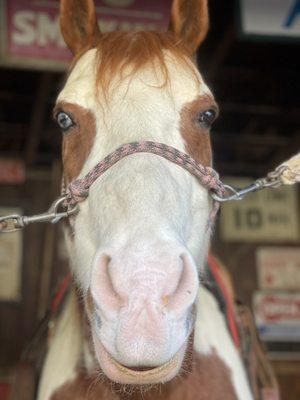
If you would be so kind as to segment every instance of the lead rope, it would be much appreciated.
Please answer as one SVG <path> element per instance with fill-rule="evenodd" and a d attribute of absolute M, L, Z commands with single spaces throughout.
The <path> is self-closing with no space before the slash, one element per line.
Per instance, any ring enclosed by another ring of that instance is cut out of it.
<path fill-rule="evenodd" d="M 216 200 L 220 202 L 225 202 L 233 200 L 242 200 L 247 194 L 266 188 L 277 188 L 283 185 L 292 185 L 300 182 L 300 153 L 299 153 L 280 165 L 274 170 L 272 172 L 268 173 L 266 177 L 258 179 L 248 186 L 242 189 L 237 189 L 229 185 L 224 185 L 225 190 L 227 194 L 220 196 L 216 193 L 212 193 L 212 197 Z"/>
<path fill-rule="evenodd" d="M 282 184 L 285 185 L 292 185 L 300 182 L 300 153 L 297 154 L 276 168 L 275 172 L 276 174 L 276 170 L 280 175 L 280 179 Z"/>

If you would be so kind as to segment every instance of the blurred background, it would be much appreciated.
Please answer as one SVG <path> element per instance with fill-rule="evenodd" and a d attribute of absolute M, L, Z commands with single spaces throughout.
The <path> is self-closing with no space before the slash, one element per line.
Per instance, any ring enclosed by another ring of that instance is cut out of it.
<path fill-rule="evenodd" d="M 198 51 L 197 60 L 200 70 L 215 95 L 221 111 L 212 133 L 215 167 L 226 180 L 238 186 L 244 185 L 251 179 L 263 176 L 279 164 L 300 150 L 300 87 L 299 83 L 300 51 L 300 0 L 210 0 L 211 27 L 207 39 Z M 57 95 L 62 85 L 70 56 L 61 39 L 58 27 L 58 1 L 0 0 L 0 215 L 18 212 L 32 214 L 46 210 L 60 190 L 61 165 L 60 159 L 61 135 L 50 116 Z M 213 251 L 230 271 L 238 297 L 253 308 L 261 338 L 264 342 L 279 380 L 284 400 L 300 399 L 300 275 L 299 188 L 292 187 L 284 190 L 263 192 L 250 197 L 245 201 L 228 204 L 222 208 L 212 245 Z M 57 284 L 63 280 L 67 270 L 67 260 L 59 226 L 36 224 L 16 233 L 0 236 L 0 398 L 7 399 L 10 373 L 46 311 Z M 167 29 L 171 1 L 148 0 L 96 1 L 101 30 L 128 29 Z"/>

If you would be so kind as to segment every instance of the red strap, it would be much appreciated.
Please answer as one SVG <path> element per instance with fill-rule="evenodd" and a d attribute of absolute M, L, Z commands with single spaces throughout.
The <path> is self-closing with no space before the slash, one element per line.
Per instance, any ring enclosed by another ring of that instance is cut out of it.
<path fill-rule="evenodd" d="M 52 315 L 55 315 L 57 313 L 58 309 L 61 304 L 68 289 L 71 281 L 71 273 L 68 273 L 64 278 L 62 282 L 59 287 L 51 304 L 51 311 Z"/>
<path fill-rule="evenodd" d="M 226 285 L 223 280 L 219 271 L 218 261 L 216 259 L 212 254 L 208 254 L 208 263 L 211 271 L 223 295 L 226 302 L 226 316 L 231 334 L 236 347 L 240 348 L 240 340 L 237 325 L 235 319 L 233 300 L 229 293 Z"/>

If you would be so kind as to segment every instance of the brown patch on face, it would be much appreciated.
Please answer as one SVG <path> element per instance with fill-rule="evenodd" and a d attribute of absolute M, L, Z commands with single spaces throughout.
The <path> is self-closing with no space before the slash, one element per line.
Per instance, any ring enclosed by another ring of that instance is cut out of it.
<path fill-rule="evenodd" d="M 94 116 L 90 111 L 78 105 L 63 102 L 59 102 L 54 109 L 54 116 L 57 116 L 59 112 L 65 112 L 71 117 L 75 125 L 66 132 L 63 135 L 62 156 L 63 160 L 64 174 L 68 182 L 74 180 L 79 174 L 92 148 L 96 131 L 96 125 Z"/>
<path fill-rule="evenodd" d="M 198 162 L 205 166 L 211 166 L 212 162 L 212 154 L 209 128 L 199 122 L 199 117 L 201 113 L 209 109 L 215 109 L 217 112 L 217 107 L 213 99 L 209 96 L 202 96 L 192 102 L 185 104 L 181 112 L 180 129 L 181 134 L 186 144 L 186 151 Z"/>

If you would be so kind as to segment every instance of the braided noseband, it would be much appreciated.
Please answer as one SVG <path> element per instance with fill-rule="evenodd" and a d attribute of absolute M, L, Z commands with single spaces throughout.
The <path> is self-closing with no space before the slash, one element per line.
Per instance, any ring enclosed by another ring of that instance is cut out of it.
<path fill-rule="evenodd" d="M 125 157 L 137 153 L 151 153 L 162 157 L 182 167 L 196 177 L 201 185 L 221 196 L 224 194 L 224 186 L 215 170 L 210 167 L 206 167 L 197 163 L 192 157 L 171 146 L 165 144 L 149 141 L 139 141 L 126 144 L 120 147 L 108 155 L 101 161 L 95 165 L 93 169 L 84 177 L 74 181 L 67 187 L 66 194 L 65 205 L 69 207 L 73 207 L 78 203 L 84 200 L 88 197 L 90 187 L 102 174 L 119 161 Z M 219 209 L 219 202 L 213 199 L 213 206 L 209 218 L 208 225 L 210 227 Z"/>
<path fill-rule="evenodd" d="M 195 176 L 201 185 L 208 189 L 210 194 L 213 199 L 213 206 L 208 219 L 207 228 L 211 227 L 215 217 L 219 208 L 219 203 L 234 200 L 241 200 L 248 194 L 266 188 L 275 188 L 285 185 L 295 184 L 300 182 L 300 153 L 285 162 L 264 177 L 256 180 L 252 183 L 244 188 L 238 189 L 221 182 L 216 171 L 210 167 L 206 167 L 196 162 L 192 157 L 172 147 L 165 144 L 148 141 L 139 141 L 123 145 L 119 148 L 110 154 L 97 164 L 84 178 L 74 180 L 66 189 L 63 184 L 62 192 L 62 196 L 55 200 L 47 211 L 43 213 L 30 216 L 24 216 L 16 214 L 0 217 L 0 233 L 6 232 L 12 232 L 23 228 L 31 223 L 42 222 L 47 222 L 56 223 L 63 219 L 69 218 L 76 215 L 79 209 L 76 205 L 88 197 L 90 187 L 104 172 L 120 160 L 129 155 L 136 153 L 151 153 L 162 157 L 180 166 Z"/>

